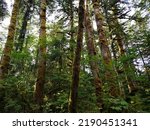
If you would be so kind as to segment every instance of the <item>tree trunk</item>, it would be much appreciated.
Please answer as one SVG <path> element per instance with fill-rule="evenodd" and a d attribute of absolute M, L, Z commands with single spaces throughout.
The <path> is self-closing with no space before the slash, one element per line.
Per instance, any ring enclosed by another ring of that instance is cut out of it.
<path fill-rule="evenodd" d="M 99 76 L 99 70 L 98 63 L 96 59 L 96 51 L 93 39 L 93 29 L 90 18 L 89 14 L 88 5 L 88 0 L 86 0 L 86 4 L 85 19 L 86 37 L 87 35 L 86 40 L 87 38 L 87 46 L 89 57 L 90 64 L 92 73 L 93 74 L 94 82 L 95 89 L 97 101 L 97 105 L 99 109 L 99 112 L 102 112 L 103 106 L 103 97 L 102 82 Z"/>
<path fill-rule="evenodd" d="M 35 95 L 35 99 L 37 104 L 41 106 L 43 102 L 43 92 L 45 80 L 45 76 L 46 64 L 46 0 L 41 0 L 41 2 L 40 9 L 41 7 L 40 14 L 40 28 L 39 43 L 39 58 L 37 72 L 38 70 L 37 77 L 36 86 Z"/>
<path fill-rule="evenodd" d="M 19 10 L 19 6 L 20 0 L 15 0 L 14 2 L 12 14 L 9 27 L 8 29 L 8 33 L 7 40 L 5 44 L 4 50 L 3 51 L 3 55 L 1 59 L 0 72 L 0 79 L 3 79 L 5 76 L 6 75 L 8 74 L 9 65 L 11 58 L 11 53 L 13 49 L 14 44 L 14 40 L 16 27 L 17 18 Z"/>
<path fill-rule="evenodd" d="M 70 37 L 71 35 L 70 42 L 70 47 L 71 55 L 71 59 L 73 62 L 74 54 L 74 15 L 73 2 L 72 0 L 68 1 L 70 2 L 70 22 L 71 28 Z"/>
<path fill-rule="evenodd" d="M 26 6 L 26 10 L 23 17 L 22 24 L 20 32 L 18 39 L 18 44 L 16 44 L 16 51 L 22 51 L 23 47 L 23 45 L 26 33 L 27 25 L 27 24 L 30 19 L 31 12 L 31 8 L 33 5 L 33 0 L 29 0 Z"/>
<path fill-rule="evenodd" d="M 137 46 L 138 52 L 144 66 L 145 70 L 147 76 L 149 81 L 150 81 L 150 76 L 147 66 L 146 68 L 146 64 L 141 50 L 140 49 L 139 45 L 137 43 Z"/>
<path fill-rule="evenodd" d="M 101 51 L 101 54 L 103 58 L 105 70 L 105 80 L 108 85 L 109 87 L 110 85 L 110 92 L 111 96 L 118 96 L 119 94 L 117 86 L 118 88 L 118 86 L 116 82 L 115 76 L 114 75 L 114 71 L 112 63 L 111 55 L 108 45 L 108 43 L 105 31 L 103 27 L 104 25 L 104 18 L 102 13 L 100 9 L 100 3 L 99 5 L 100 1 L 98 0 L 92 0 L 93 4 L 94 12 L 97 26 L 99 38 L 99 43 Z"/>
<path fill-rule="evenodd" d="M 113 21 L 112 26 L 113 24 L 114 33 L 116 36 L 117 45 L 119 50 L 119 55 L 120 57 L 125 56 L 126 58 L 126 53 L 124 47 L 124 36 L 123 36 L 124 34 L 122 26 L 120 25 L 118 20 L 117 16 L 116 16 L 118 12 L 117 13 L 118 9 L 116 5 L 114 5 L 113 9 L 112 7 L 113 15 Z M 127 74 L 129 73 L 127 72 L 132 71 L 130 67 L 130 63 L 129 65 L 128 61 L 125 61 L 123 64 L 123 69 L 125 76 L 125 78 L 128 84 L 128 88 L 129 92 L 130 93 L 136 90 L 135 84 L 133 82 L 130 75 Z"/>
<path fill-rule="evenodd" d="M 81 53 L 82 47 L 83 38 L 84 20 L 84 6 L 85 0 L 80 0 L 79 5 L 79 10 L 78 14 L 79 18 L 78 25 L 77 43 L 77 47 L 76 47 L 74 60 L 73 65 L 73 69 L 72 80 L 70 94 L 69 100 L 68 111 L 71 112 L 77 112 L 77 97 L 79 82 L 80 66 Z"/>

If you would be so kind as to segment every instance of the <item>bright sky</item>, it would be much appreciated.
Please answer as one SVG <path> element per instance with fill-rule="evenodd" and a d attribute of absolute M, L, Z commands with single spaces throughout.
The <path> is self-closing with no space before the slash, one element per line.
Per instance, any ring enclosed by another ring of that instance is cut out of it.
<path fill-rule="evenodd" d="M 3 46 L 2 42 L 3 43 L 5 43 L 6 38 L 5 37 L 7 36 L 9 23 L 10 23 L 10 17 L 8 17 L 11 15 L 13 3 L 14 3 L 14 0 L 5 0 L 7 3 L 8 8 L 9 16 L 6 17 L 3 21 L 0 21 L 0 44 L 1 42 L 0 46 Z"/>
<path fill-rule="evenodd" d="M 14 3 L 14 0 L 6 0 L 6 1 L 8 8 L 9 15 L 11 15 L 13 3 Z M 7 17 L 7 19 L 6 17 L 2 23 L 3 26 L 8 25 L 9 25 L 10 19 L 10 17 Z M 0 25 L 0 27 L 1 27 L 1 26 Z"/>

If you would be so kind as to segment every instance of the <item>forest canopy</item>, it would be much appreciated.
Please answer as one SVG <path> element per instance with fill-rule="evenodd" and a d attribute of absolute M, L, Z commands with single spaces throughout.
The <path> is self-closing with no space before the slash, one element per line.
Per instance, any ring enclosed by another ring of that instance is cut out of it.
<path fill-rule="evenodd" d="M 150 112 L 150 25 L 150 0 L 0 0 L 0 105 L 0 112 L 38 112 L 61 113 L 74 113 L 78 112 L 85 113 L 89 112 L 106 113 L 118 112 L 125 113 Z"/>

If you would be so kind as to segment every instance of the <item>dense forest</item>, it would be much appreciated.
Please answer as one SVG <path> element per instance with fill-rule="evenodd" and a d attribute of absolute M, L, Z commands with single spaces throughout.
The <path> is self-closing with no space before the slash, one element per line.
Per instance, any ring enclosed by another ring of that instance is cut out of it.
<path fill-rule="evenodd" d="M 38 112 L 61 113 L 67 112 L 72 113 L 78 112 L 83 113 L 95 112 L 100 113 L 125 113 L 150 112 L 150 0 L 0 0 L 0 112 L 4 113 L 15 112 Z M 10 20 L 8 27 L 4 26 L 6 19 Z"/>

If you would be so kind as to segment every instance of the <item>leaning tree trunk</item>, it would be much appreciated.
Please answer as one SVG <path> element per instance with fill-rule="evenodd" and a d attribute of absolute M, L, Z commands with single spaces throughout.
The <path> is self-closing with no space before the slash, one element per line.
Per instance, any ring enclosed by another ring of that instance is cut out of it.
<path fill-rule="evenodd" d="M 116 80 L 114 75 L 114 71 L 112 63 L 111 55 L 108 45 L 108 43 L 104 27 L 103 28 L 104 24 L 104 18 L 102 13 L 100 9 L 100 3 L 99 5 L 100 1 L 98 0 L 92 0 L 93 4 L 94 11 L 97 27 L 99 38 L 100 47 L 101 51 L 101 54 L 103 58 L 105 70 L 105 80 L 108 85 L 110 88 L 110 92 L 111 96 L 117 96 L 119 95 L 118 88 L 117 89 L 118 85 L 116 82 Z"/>
<path fill-rule="evenodd" d="M 137 43 L 137 46 L 138 52 L 144 66 L 145 70 L 147 76 L 149 81 L 150 81 L 150 76 L 147 66 L 146 68 L 146 64 L 144 58 L 144 57 L 141 50 L 140 49 L 139 45 Z"/>
<path fill-rule="evenodd" d="M 0 70 L 0 79 L 3 79 L 5 76 L 6 75 L 8 74 L 9 65 L 11 58 L 11 53 L 13 49 L 14 44 L 14 40 L 16 27 L 17 18 L 19 10 L 19 6 L 20 0 L 15 0 L 14 3 L 13 7 L 12 14 L 9 27 L 8 29 L 8 33 L 7 40 L 5 44 L 4 50 L 3 51 L 3 55 L 1 59 Z"/>
<path fill-rule="evenodd" d="M 77 46 L 75 51 L 75 55 L 73 65 L 72 80 L 70 94 L 69 100 L 68 111 L 71 112 L 77 112 L 77 97 L 79 82 L 80 66 L 81 53 L 83 38 L 84 20 L 84 6 L 85 0 L 80 0 L 79 5 L 79 10 L 78 17 L 79 15 L 78 27 L 77 42 Z"/>
<path fill-rule="evenodd" d="M 102 82 L 99 76 L 99 71 L 98 62 L 96 60 L 96 51 L 94 43 L 93 34 L 93 29 L 90 18 L 88 7 L 88 0 L 86 2 L 85 20 L 86 35 L 87 43 L 87 47 L 89 56 L 89 60 L 91 68 L 92 73 L 94 80 L 95 91 L 96 93 L 97 105 L 99 109 L 99 112 L 102 112 L 103 106 L 103 97 Z"/>
<path fill-rule="evenodd" d="M 113 28 L 112 28 L 114 31 L 115 36 L 116 34 L 117 47 L 118 45 L 119 53 L 120 57 L 124 57 L 122 56 L 126 57 L 126 53 L 124 47 L 124 32 L 122 27 L 119 23 L 117 16 L 116 16 L 118 12 L 118 9 L 116 5 L 114 5 L 113 9 L 112 7 L 113 15 L 113 24 L 112 22 Z M 125 61 L 123 64 L 123 71 L 125 75 L 125 76 L 128 86 L 129 93 L 130 93 L 136 90 L 135 83 L 134 85 L 133 79 L 132 81 L 130 74 L 129 76 L 128 72 L 132 71 L 130 67 L 130 63 L 129 65 L 128 61 Z"/>
<path fill-rule="evenodd" d="M 39 43 L 39 55 L 38 66 L 37 71 L 38 71 L 36 84 L 35 97 L 36 102 L 40 107 L 41 110 L 41 106 L 43 103 L 43 92 L 45 80 L 45 76 L 46 64 L 46 0 L 41 0 L 41 2 L 40 9 L 41 7 L 40 16 L 40 28 Z"/>

